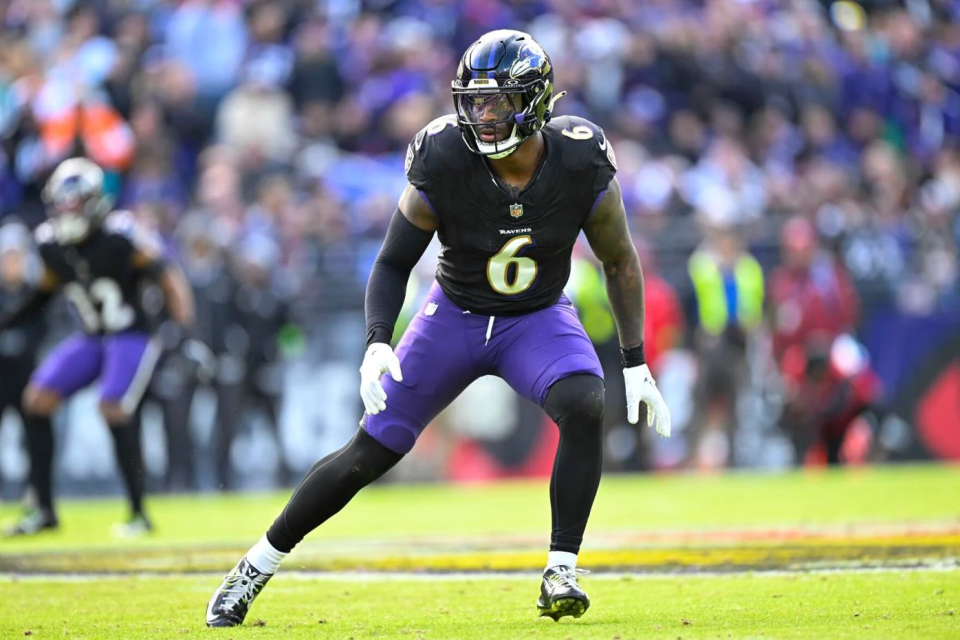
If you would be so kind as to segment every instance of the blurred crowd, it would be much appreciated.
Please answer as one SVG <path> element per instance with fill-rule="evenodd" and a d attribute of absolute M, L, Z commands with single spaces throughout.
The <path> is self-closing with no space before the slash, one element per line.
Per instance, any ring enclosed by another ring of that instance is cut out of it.
<path fill-rule="evenodd" d="M 402 182 L 401 153 L 417 130 L 452 107 L 448 81 L 466 45 L 486 30 L 508 26 L 528 29 L 553 57 L 563 112 L 587 116 L 603 126 L 617 147 L 624 196 L 636 229 L 656 250 L 674 218 L 692 215 L 705 224 L 741 225 L 749 240 L 761 224 L 794 212 L 811 218 L 870 294 L 918 313 L 957 303 L 956 210 L 960 195 L 960 161 L 955 143 L 960 126 L 960 27 L 953 22 L 959 6 L 953 1 L 881 2 L 610 0 L 408 0 L 372 2 L 357 0 L 3 0 L 0 57 L 0 214 L 40 219 L 38 188 L 57 161 L 79 149 L 114 171 L 120 206 L 144 211 L 189 255 L 190 237 L 205 233 L 242 254 L 247 236 L 257 236 L 250 251 L 296 274 L 311 304 L 355 304 Z"/>
<path fill-rule="evenodd" d="M 649 274 L 679 300 L 668 312 L 672 329 L 662 347 L 703 344 L 702 303 L 689 259 L 694 250 L 751 254 L 765 274 L 781 264 L 781 229 L 788 220 L 805 221 L 813 235 L 808 245 L 827 256 L 866 310 L 894 307 L 906 313 L 925 314 L 960 306 L 956 253 L 960 202 L 960 3 L 953 0 L 880 1 L 690 0 L 0 0 L 0 220 L 11 215 L 33 226 L 44 217 L 39 190 L 57 162 L 70 155 L 85 154 L 106 168 L 118 203 L 161 232 L 199 292 L 214 307 L 222 274 L 256 293 L 244 302 L 251 309 L 282 305 L 284 317 L 271 325 L 291 349 L 301 343 L 298 332 L 320 334 L 334 350 L 342 341 L 336 317 L 353 313 L 345 326 L 358 334 L 366 278 L 405 180 L 401 165 L 406 144 L 429 120 L 451 111 L 450 82 L 459 56 L 476 37 L 494 28 L 519 28 L 531 32 L 553 59 L 558 89 L 568 92 L 557 112 L 585 116 L 602 126 L 616 149 L 625 204 Z M 205 337 L 228 351 L 230 337 L 210 320 Z M 833 333 L 855 332 L 859 311 Z M 419 280 L 430 278 L 429 258 Z"/>

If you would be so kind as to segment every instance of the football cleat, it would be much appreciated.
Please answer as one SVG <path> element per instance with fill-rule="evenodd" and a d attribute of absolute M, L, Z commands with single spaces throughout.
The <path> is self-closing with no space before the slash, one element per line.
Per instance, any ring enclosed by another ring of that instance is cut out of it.
<path fill-rule="evenodd" d="M 206 623 L 208 627 L 233 627 L 242 624 L 248 612 L 250 606 L 273 574 L 264 574 L 251 565 L 245 555 L 226 577 L 209 601 L 206 614 Z"/>
<path fill-rule="evenodd" d="M 148 518 L 142 514 L 136 514 L 129 521 L 115 524 L 112 528 L 112 533 L 115 538 L 122 539 L 132 539 L 145 536 L 152 532 L 153 528 L 152 524 Z"/>
<path fill-rule="evenodd" d="M 577 582 L 577 575 L 588 573 L 585 571 L 566 566 L 558 566 L 546 569 L 543 575 L 541 587 L 541 594 L 537 604 L 541 617 L 546 616 L 556 621 L 565 616 L 581 617 L 590 606 L 589 597 Z"/>
<path fill-rule="evenodd" d="M 23 517 L 14 525 L 4 530 L 4 537 L 14 537 L 35 535 L 45 530 L 54 530 L 58 528 L 59 524 L 55 514 L 44 509 L 35 508 L 27 511 Z"/>

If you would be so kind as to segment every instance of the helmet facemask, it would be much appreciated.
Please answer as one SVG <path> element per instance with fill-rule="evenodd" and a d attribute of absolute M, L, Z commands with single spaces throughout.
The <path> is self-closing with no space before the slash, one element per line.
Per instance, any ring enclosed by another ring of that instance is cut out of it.
<path fill-rule="evenodd" d="M 54 172 L 43 192 L 43 198 L 51 210 L 50 216 L 57 240 L 62 244 L 73 244 L 81 241 L 88 236 L 92 228 L 99 225 L 112 206 L 111 199 L 103 193 L 103 174 L 99 167 L 84 159 L 67 160 Z"/>
<path fill-rule="evenodd" d="M 505 157 L 514 151 L 520 144 L 534 135 L 545 123 L 543 116 L 548 110 L 546 103 L 553 86 L 543 80 L 536 80 L 524 86 L 512 79 L 513 86 L 500 87 L 494 79 L 470 80 L 467 87 L 457 86 L 462 81 L 454 81 L 453 92 L 458 121 L 465 141 L 469 148 L 476 153 L 496 159 Z"/>

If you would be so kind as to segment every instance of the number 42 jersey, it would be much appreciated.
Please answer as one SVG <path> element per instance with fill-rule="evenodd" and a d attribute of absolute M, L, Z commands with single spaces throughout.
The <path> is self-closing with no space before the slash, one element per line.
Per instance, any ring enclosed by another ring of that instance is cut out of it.
<path fill-rule="evenodd" d="M 77 314 L 84 332 L 91 335 L 106 335 L 129 331 L 150 333 L 151 323 L 141 301 L 142 286 L 148 273 L 157 273 L 161 260 L 159 243 L 136 225 L 131 215 L 125 212 L 116 212 L 109 215 L 101 226 L 94 228 L 86 239 L 76 244 L 59 244 L 49 223 L 40 224 L 35 233 L 40 255 L 46 268 L 55 276 L 57 283 Z M 135 263 L 137 258 L 148 260 L 148 264 L 139 266 Z"/>
<path fill-rule="evenodd" d="M 462 309 L 485 315 L 519 315 L 545 308 L 558 302 L 570 275 L 572 250 L 584 222 L 588 219 L 616 172 L 615 156 L 601 129 L 585 119 L 566 116 L 552 119 L 542 130 L 546 150 L 531 181 L 521 190 L 514 189 L 498 180 L 485 158 L 470 151 L 463 141 L 454 115 L 437 119 L 419 132 L 408 148 L 406 163 L 407 179 L 426 199 L 439 219 L 438 236 L 442 244 L 436 278 L 444 293 Z"/>

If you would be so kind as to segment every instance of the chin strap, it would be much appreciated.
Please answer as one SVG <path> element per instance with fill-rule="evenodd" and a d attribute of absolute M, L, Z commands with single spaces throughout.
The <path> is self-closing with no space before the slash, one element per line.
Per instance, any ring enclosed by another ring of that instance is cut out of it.
<path fill-rule="evenodd" d="M 86 238 L 90 231 L 91 227 L 90 221 L 85 217 L 79 214 L 69 214 L 60 216 L 54 219 L 53 226 L 56 238 L 59 244 L 75 244 Z"/>
<path fill-rule="evenodd" d="M 487 154 L 487 157 L 494 159 L 502 159 L 512 154 L 518 148 L 521 143 L 518 142 L 511 147 L 505 151 L 499 153 L 491 154 Z"/>
<path fill-rule="evenodd" d="M 514 124 L 512 134 L 502 143 L 506 143 L 511 140 L 515 140 L 509 148 L 501 152 L 491 153 L 481 153 L 487 157 L 493 159 L 501 159 L 507 157 L 515 151 L 523 141 L 518 139 L 517 132 L 517 126 Z M 481 143 L 478 139 L 477 142 L 478 149 L 481 149 L 481 144 L 497 147 L 497 142 L 490 145 L 487 143 Z"/>

